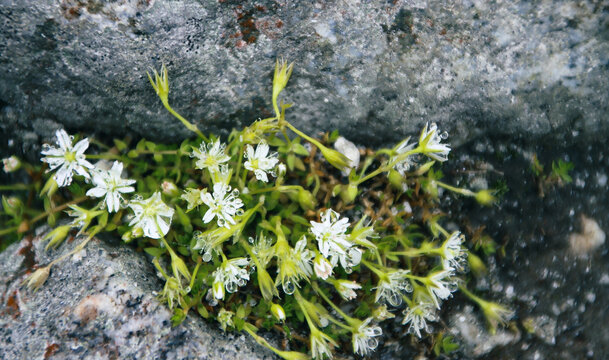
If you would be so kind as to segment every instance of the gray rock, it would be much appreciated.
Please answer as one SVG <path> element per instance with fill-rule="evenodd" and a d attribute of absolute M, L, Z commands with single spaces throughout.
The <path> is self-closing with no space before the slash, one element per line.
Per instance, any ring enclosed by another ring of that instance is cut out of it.
<path fill-rule="evenodd" d="M 240 334 L 223 333 L 215 324 L 210 325 L 198 317 L 190 316 L 179 326 L 172 328 L 168 309 L 157 301 L 152 292 L 162 290 L 161 282 L 154 276 L 156 272 L 146 257 L 127 246 L 97 239 L 92 240 L 83 252 L 78 253 L 53 267 L 46 283 L 35 293 L 19 285 L 35 265 L 44 265 L 73 248 L 81 239 L 75 239 L 56 250 L 45 252 L 43 243 L 36 238 L 13 245 L 0 255 L 0 359 L 45 359 L 49 357 L 67 359 L 272 359 L 271 353 L 255 343 L 251 337 Z"/>
<path fill-rule="evenodd" d="M 171 102 L 176 109 L 204 130 L 226 134 L 228 128 L 245 126 L 258 117 L 271 114 L 270 85 L 274 60 L 281 55 L 297 62 L 285 99 L 296 104 L 289 115 L 294 124 L 308 132 L 338 128 L 345 137 L 357 142 L 375 146 L 419 131 L 424 121 L 435 121 L 451 133 L 453 145 L 487 133 L 529 136 L 551 135 L 560 140 L 568 132 L 586 137 L 608 130 L 609 51 L 608 8 L 597 1 L 471 1 L 449 2 L 441 0 L 298 2 L 262 0 L 257 2 L 223 1 L 64 0 L 60 1 L 0 0 L 0 73 L 0 130 L 4 139 L 13 140 L 14 149 L 1 144 L 6 151 L 36 152 L 39 142 L 51 140 L 52 129 L 63 126 L 69 130 L 120 136 L 129 133 L 171 142 L 189 135 L 182 125 L 165 112 L 150 86 L 144 71 L 167 63 L 171 79 Z"/>

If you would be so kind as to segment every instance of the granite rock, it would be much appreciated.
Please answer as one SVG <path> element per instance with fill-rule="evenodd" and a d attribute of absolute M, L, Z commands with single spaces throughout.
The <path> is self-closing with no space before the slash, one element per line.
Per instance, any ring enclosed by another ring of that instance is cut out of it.
<path fill-rule="evenodd" d="M 296 104 L 289 115 L 294 124 L 308 132 L 338 128 L 345 137 L 360 144 L 377 145 L 417 132 L 425 121 L 436 121 L 450 133 L 453 145 L 489 134 L 531 137 L 549 135 L 561 140 L 566 133 L 588 138 L 608 130 L 609 25 L 608 5 L 597 1 L 469 1 L 449 2 L 440 0 L 354 1 L 243 1 L 65 0 L 51 2 L 31 0 L 0 0 L 0 109 L 0 130 L 4 152 L 35 153 L 41 142 L 50 140 L 54 129 L 61 127 L 90 134 L 122 136 L 126 133 L 170 142 L 190 135 L 181 124 L 166 113 L 150 87 L 144 71 L 167 63 L 171 79 L 171 101 L 176 109 L 204 130 L 226 134 L 230 128 L 246 125 L 258 117 L 271 114 L 270 85 L 274 60 L 282 55 L 297 62 L 285 99 Z"/>
<path fill-rule="evenodd" d="M 74 239 L 55 250 L 45 251 L 41 238 L 29 238 L 8 248 L 0 257 L 0 358 L 9 359 L 216 359 L 274 359 L 270 352 L 255 343 L 251 337 L 238 333 L 224 333 L 214 324 L 209 324 L 199 317 L 189 316 L 180 326 L 172 327 L 169 310 L 155 298 L 154 292 L 162 289 L 162 282 L 155 276 L 156 272 L 146 256 L 123 244 L 97 239 L 92 240 L 85 249 L 54 266 L 46 283 L 36 293 L 19 286 L 28 273 L 37 266 L 45 265 L 57 257 L 70 251 L 81 239 Z"/>

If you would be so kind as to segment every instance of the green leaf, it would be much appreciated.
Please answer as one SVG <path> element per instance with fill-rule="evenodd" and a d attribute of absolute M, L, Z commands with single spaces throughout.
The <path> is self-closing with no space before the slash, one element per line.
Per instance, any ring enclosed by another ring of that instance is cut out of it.
<path fill-rule="evenodd" d="M 113 140 L 115 145 L 119 151 L 123 151 L 127 148 L 127 144 L 124 142 L 118 139 L 115 139 Z"/>
<path fill-rule="evenodd" d="M 149 247 L 144 249 L 145 252 L 154 257 L 159 257 L 164 254 L 166 253 L 166 249 L 159 248 L 153 247 Z"/>

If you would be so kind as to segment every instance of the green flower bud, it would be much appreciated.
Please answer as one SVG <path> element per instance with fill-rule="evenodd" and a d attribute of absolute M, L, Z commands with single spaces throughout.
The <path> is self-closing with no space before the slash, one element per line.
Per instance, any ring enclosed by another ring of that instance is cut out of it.
<path fill-rule="evenodd" d="M 403 177 L 399 172 L 393 169 L 391 170 L 390 170 L 388 175 L 388 179 L 391 185 L 397 190 L 402 190 L 404 178 Z"/>
<path fill-rule="evenodd" d="M 279 321 L 284 322 L 286 318 L 286 315 L 284 309 L 278 304 L 273 303 L 271 307 L 271 312 L 275 318 Z"/>
<path fill-rule="evenodd" d="M 342 185 L 340 195 L 342 200 L 347 204 L 349 204 L 353 202 L 358 194 L 358 189 L 357 185 L 350 184 L 346 185 Z"/>
<path fill-rule="evenodd" d="M 277 288 L 275 287 L 274 282 L 271 277 L 265 269 L 258 267 L 257 272 L 258 285 L 262 295 L 265 300 L 270 302 L 274 296 L 279 296 Z"/>
<path fill-rule="evenodd" d="M 303 210 L 311 210 L 315 209 L 316 205 L 316 200 L 312 193 L 302 188 L 300 188 L 298 192 L 298 202 L 300 206 Z"/>
<path fill-rule="evenodd" d="M 51 231 L 45 236 L 43 240 L 51 239 L 45 248 L 46 251 L 51 247 L 56 248 L 66 237 L 72 225 L 64 225 L 56 228 Z"/>
<path fill-rule="evenodd" d="M 473 274 L 477 277 L 479 277 L 487 273 L 487 269 L 484 263 L 479 257 L 474 254 L 470 252 L 468 252 L 468 263 L 469 267 Z"/>
<path fill-rule="evenodd" d="M 164 104 L 168 103 L 169 84 L 168 81 L 168 73 L 166 68 L 164 64 L 163 64 L 160 71 L 160 75 L 154 68 L 153 70 L 154 78 L 154 82 L 151 76 L 147 71 L 148 78 L 156 93 Z"/>
<path fill-rule="evenodd" d="M 480 190 L 475 194 L 475 198 L 480 204 L 485 206 L 492 205 L 496 200 L 496 199 L 493 195 L 493 191 L 491 190 Z"/>

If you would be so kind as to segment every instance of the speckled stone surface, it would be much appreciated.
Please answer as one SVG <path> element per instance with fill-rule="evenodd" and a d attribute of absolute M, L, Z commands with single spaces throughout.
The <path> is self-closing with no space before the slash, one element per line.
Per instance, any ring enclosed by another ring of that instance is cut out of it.
<path fill-rule="evenodd" d="M 285 99 L 296 104 L 289 115 L 294 124 L 309 132 L 338 128 L 345 137 L 358 143 L 375 146 L 419 131 L 424 121 L 435 121 L 450 132 L 453 145 L 492 133 L 533 138 L 548 134 L 560 140 L 566 132 L 585 138 L 608 132 L 609 53 L 608 4 L 597 1 L 449 1 L 440 0 L 354 1 L 238 1 L 70 0 L 52 1 L 24 0 L 0 0 L 0 131 L 4 152 L 35 153 L 40 143 L 51 140 L 54 129 L 64 126 L 71 132 L 123 135 L 129 133 L 167 142 L 190 135 L 179 122 L 168 115 L 154 95 L 144 71 L 167 63 L 171 79 L 171 101 L 175 108 L 205 131 L 225 133 L 228 128 L 245 126 L 258 117 L 270 114 L 270 86 L 273 62 L 280 55 L 297 62 Z"/>
<path fill-rule="evenodd" d="M 154 276 L 156 272 L 144 255 L 133 251 L 130 247 L 97 239 L 92 240 L 83 251 L 54 266 L 45 285 L 35 293 L 19 285 L 35 265 L 44 265 L 73 248 L 79 240 L 62 245 L 56 250 L 45 252 L 43 243 L 37 238 L 13 245 L 0 255 L 0 359 L 160 359 L 274 359 L 271 353 L 257 344 L 248 336 L 241 334 L 224 334 L 220 329 L 197 318 L 189 317 L 178 327 L 172 328 L 168 309 L 157 301 L 152 292 L 162 290 L 162 282 Z"/>

